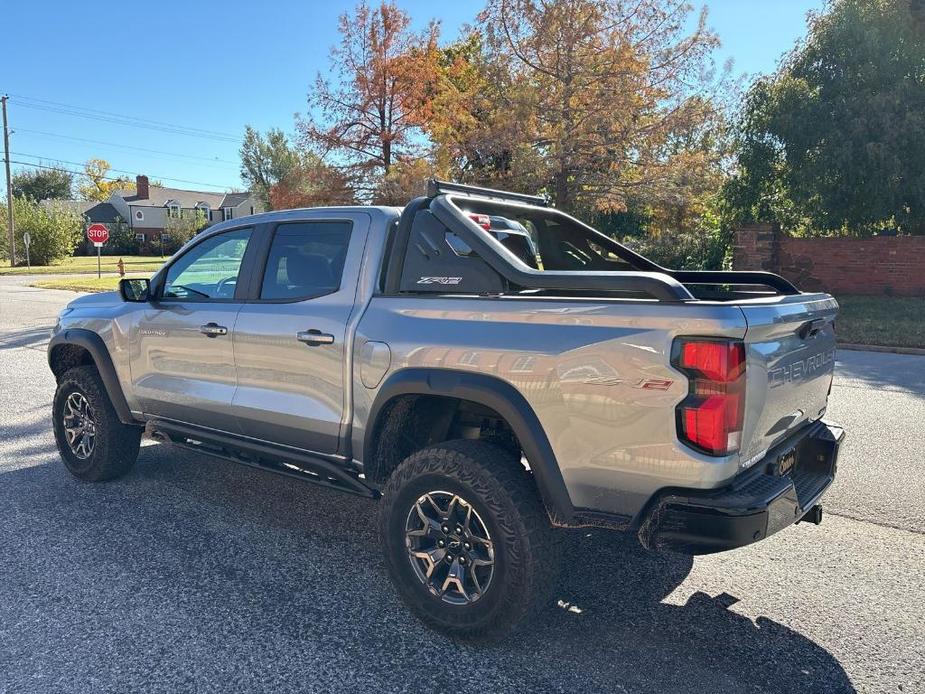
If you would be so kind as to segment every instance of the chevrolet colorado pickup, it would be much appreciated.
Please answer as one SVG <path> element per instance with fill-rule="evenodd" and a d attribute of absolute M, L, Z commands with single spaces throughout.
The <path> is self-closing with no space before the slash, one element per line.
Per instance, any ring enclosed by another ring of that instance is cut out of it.
<path fill-rule="evenodd" d="M 535 197 L 431 180 L 427 194 L 401 208 L 362 206 L 279 211 L 222 222 L 195 236 L 149 280 L 122 279 L 119 293 L 83 296 L 62 310 L 47 353 L 58 385 L 53 404 L 54 432 L 64 465 L 79 480 L 107 481 L 125 474 L 137 458 L 142 435 L 378 500 L 384 560 L 400 598 L 425 623 L 457 638 L 498 639 L 549 596 L 563 527 L 596 526 L 634 534 L 645 547 L 700 553 L 728 550 L 758 541 L 800 520 L 821 520 L 820 497 L 833 481 L 842 429 L 823 420 L 834 369 L 836 300 L 824 293 L 802 293 L 783 278 L 766 272 L 696 272 L 667 270 Z"/>

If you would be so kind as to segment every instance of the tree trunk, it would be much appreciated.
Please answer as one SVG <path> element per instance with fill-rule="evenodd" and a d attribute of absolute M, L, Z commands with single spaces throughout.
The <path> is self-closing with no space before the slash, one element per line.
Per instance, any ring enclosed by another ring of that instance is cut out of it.
<path fill-rule="evenodd" d="M 384 173 L 388 175 L 391 165 L 391 143 L 389 139 L 384 139 L 382 143 L 382 153 Z"/>
<path fill-rule="evenodd" d="M 568 172 L 564 164 L 555 175 L 554 181 L 555 199 L 556 207 L 566 212 L 571 211 L 571 203 L 568 176 Z"/>

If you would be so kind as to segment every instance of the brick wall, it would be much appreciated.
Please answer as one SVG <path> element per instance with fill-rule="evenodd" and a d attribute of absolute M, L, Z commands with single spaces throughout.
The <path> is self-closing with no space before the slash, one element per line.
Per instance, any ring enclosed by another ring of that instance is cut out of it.
<path fill-rule="evenodd" d="M 836 294 L 892 295 L 925 296 L 925 236 L 883 236 L 859 239 L 853 238 L 793 238 L 768 225 L 749 225 L 737 231 L 733 253 L 733 268 L 737 270 L 765 269 L 783 276 L 804 291 L 823 290 Z"/>
<path fill-rule="evenodd" d="M 742 227 L 735 234 L 735 244 L 733 250 L 733 269 L 752 270 L 766 270 L 775 272 L 778 258 L 777 247 L 778 230 L 774 224 L 755 224 Z"/>

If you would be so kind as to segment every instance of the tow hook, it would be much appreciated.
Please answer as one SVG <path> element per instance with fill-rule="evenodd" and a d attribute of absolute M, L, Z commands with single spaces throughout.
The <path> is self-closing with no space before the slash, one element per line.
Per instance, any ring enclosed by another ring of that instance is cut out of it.
<path fill-rule="evenodd" d="M 822 504 L 816 504 L 805 514 L 796 523 L 805 522 L 810 522 L 818 526 L 822 521 Z"/>

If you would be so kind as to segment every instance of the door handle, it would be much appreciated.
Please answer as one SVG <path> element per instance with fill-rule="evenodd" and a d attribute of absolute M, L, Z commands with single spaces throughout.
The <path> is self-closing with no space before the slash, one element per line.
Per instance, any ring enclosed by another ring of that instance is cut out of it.
<path fill-rule="evenodd" d="M 319 330 L 315 329 L 310 329 L 310 330 L 298 332 L 296 337 L 299 341 L 309 345 L 317 345 L 330 344 L 334 343 L 335 337 L 331 334 L 323 333 Z"/>
<path fill-rule="evenodd" d="M 213 322 L 200 326 L 200 332 L 208 337 L 213 338 L 219 336 L 223 336 L 227 334 L 227 329 L 225 326 L 221 326 Z"/>

